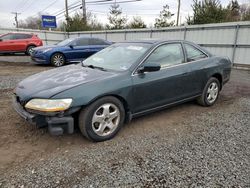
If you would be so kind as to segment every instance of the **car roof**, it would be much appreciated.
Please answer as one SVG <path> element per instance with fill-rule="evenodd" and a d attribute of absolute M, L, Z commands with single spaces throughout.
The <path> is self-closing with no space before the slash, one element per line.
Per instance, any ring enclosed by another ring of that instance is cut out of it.
<path fill-rule="evenodd" d="M 145 38 L 147 39 L 142 39 L 130 41 L 124 41 L 124 43 L 144 43 L 153 44 L 157 44 L 171 42 L 183 42 L 195 44 L 189 41 L 183 40 L 173 40 L 157 39 L 148 38 L 150 39 Z"/>
<path fill-rule="evenodd" d="M 5 34 L 23 34 L 36 35 L 34 33 L 22 32 L 10 32 Z"/>
<path fill-rule="evenodd" d="M 95 39 L 106 40 L 101 38 L 96 37 L 84 36 L 80 36 L 75 38 L 76 39 Z"/>
<path fill-rule="evenodd" d="M 154 46 L 164 43 L 178 42 L 182 42 L 183 44 L 183 42 L 191 45 L 199 49 L 204 52 L 208 55 L 213 55 L 201 46 L 192 42 L 185 40 L 171 40 L 159 39 L 155 39 L 149 38 L 151 39 L 142 39 L 131 41 L 125 41 L 120 43 L 139 43 L 152 44 L 150 45 Z"/>

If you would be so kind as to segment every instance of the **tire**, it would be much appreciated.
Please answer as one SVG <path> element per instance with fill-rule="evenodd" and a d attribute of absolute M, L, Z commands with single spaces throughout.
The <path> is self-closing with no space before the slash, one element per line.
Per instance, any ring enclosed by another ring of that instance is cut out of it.
<path fill-rule="evenodd" d="M 33 45 L 30 46 L 28 46 L 25 53 L 27 55 L 31 55 L 32 51 L 33 53 L 33 48 L 37 47 Z"/>
<path fill-rule="evenodd" d="M 79 115 L 79 127 L 83 135 L 90 140 L 96 142 L 105 141 L 113 138 L 119 131 L 123 125 L 124 123 L 125 115 L 125 111 L 123 105 L 120 100 L 114 97 L 108 96 L 109 97 L 104 97 L 94 102 L 85 108 L 81 110 L 80 114 Z"/>
<path fill-rule="evenodd" d="M 212 106 L 217 100 L 219 95 L 220 89 L 220 83 L 218 79 L 214 77 L 211 77 L 208 81 L 204 89 L 202 94 L 197 100 L 197 101 L 200 105 L 208 107 L 208 106 Z"/>
<path fill-rule="evenodd" d="M 64 55 L 60 53 L 56 53 L 52 55 L 51 58 L 51 64 L 56 67 L 59 67 L 65 65 L 65 61 L 66 63 Z"/>

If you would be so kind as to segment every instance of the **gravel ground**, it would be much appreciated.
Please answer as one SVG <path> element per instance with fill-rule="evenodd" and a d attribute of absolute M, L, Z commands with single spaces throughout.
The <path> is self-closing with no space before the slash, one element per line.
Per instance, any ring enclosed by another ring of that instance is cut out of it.
<path fill-rule="evenodd" d="M 216 105 L 208 108 L 201 107 L 194 102 L 184 104 L 139 118 L 126 125 L 114 139 L 100 143 L 93 143 L 86 140 L 77 129 L 73 135 L 65 135 L 57 137 L 50 136 L 46 129 L 38 129 L 31 126 L 19 117 L 10 106 L 11 88 L 20 79 L 16 76 L 26 76 L 32 73 L 51 68 L 49 67 L 25 66 L 25 71 L 0 63 L 0 75 L 9 76 L 1 83 L 4 87 L 0 89 L 0 116 L 1 120 L 0 130 L 1 134 L 0 143 L 0 187 L 102 187 L 250 187 L 250 72 L 234 70 L 230 82 L 224 88 Z M 14 72 L 15 78 L 11 79 Z"/>
<path fill-rule="evenodd" d="M 0 54 L 0 62 L 7 62 L 22 63 L 27 63 L 31 61 L 30 56 L 29 56 L 22 54 L 11 55 L 5 54 Z"/>

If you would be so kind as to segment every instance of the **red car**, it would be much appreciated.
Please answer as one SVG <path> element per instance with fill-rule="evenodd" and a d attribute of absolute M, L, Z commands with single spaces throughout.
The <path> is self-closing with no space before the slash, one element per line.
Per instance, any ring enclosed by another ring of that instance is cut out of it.
<path fill-rule="evenodd" d="M 0 53 L 10 53 L 23 52 L 30 56 L 31 53 L 33 48 L 35 47 L 42 46 L 43 44 L 42 40 L 35 35 L 36 34 L 20 33 L 9 33 L 0 36 Z"/>

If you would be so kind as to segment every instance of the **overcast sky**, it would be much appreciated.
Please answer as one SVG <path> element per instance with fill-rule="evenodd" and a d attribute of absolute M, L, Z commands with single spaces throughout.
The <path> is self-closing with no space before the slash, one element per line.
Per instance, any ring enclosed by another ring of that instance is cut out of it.
<path fill-rule="evenodd" d="M 35 16 L 40 12 L 44 14 L 54 15 L 65 8 L 65 0 L 0 0 L 0 27 L 14 27 L 14 15 L 10 12 L 18 12 L 22 13 L 18 17 L 20 21 L 20 19 L 24 19 L 30 16 Z M 163 5 L 168 4 L 171 12 L 175 14 L 173 18 L 176 19 L 177 5 L 177 0 L 143 0 L 139 2 L 126 3 L 120 4 L 124 15 L 130 19 L 135 15 L 141 16 L 148 26 L 153 25 L 155 19 L 159 14 L 162 9 Z M 92 5 L 87 3 L 87 11 L 90 11 L 97 16 L 98 20 L 103 23 L 107 23 L 107 14 L 111 5 Z M 181 22 L 184 22 L 186 17 L 192 14 L 192 10 L 191 5 L 194 0 L 181 0 L 181 11 L 180 16 Z M 81 0 L 68 0 L 69 5 L 74 3 L 81 2 Z M 222 6 L 226 6 L 230 0 L 221 0 Z M 249 3 L 250 0 L 238 0 L 239 4 L 245 3 Z M 64 17 L 62 14 L 57 17 L 58 21 L 63 21 Z M 95 0 L 86 0 L 86 2 L 97 1 Z M 121 1 L 125 0 L 117 0 L 117 2 Z M 73 14 L 75 11 L 70 13 Z"/>

